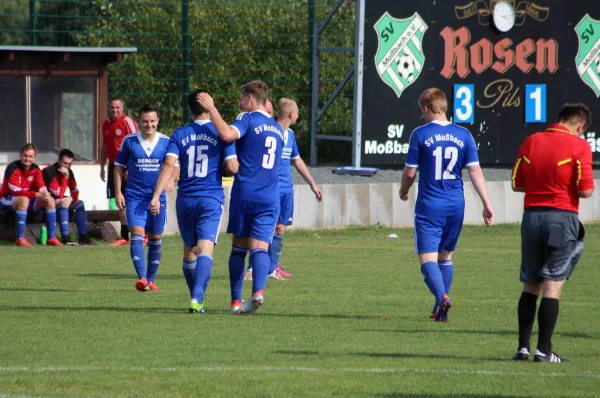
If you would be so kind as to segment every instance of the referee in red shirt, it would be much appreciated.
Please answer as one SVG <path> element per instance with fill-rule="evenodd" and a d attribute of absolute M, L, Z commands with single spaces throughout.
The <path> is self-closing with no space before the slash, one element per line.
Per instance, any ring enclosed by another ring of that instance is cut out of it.
<path fill-rule="evenodd" d="M 555 124 L 550 125 L 545 131 L 529 136 L 521 146 L 512 173 L 512 189 L 517 192 L 525 192 L 524 211 L 521 228 L 522 253 L 520 279 L 523 284 L 523 291 L 518 304 L 519 348 L 513 360 L 525 360 L 529 359 L 530 341 L 536 310 L 538 295 L 543 293 L 538 313 L 539 336 L 534 358 L 535 362 L 569 362 L 551 351 L 551 340 L 558 317 L 560 296 L 563 284 L 569 278 L 581 256 L 585 231 L 578 217 L 579 198 L 590 198 L 594 189 L 591 149 L 587 141 L 581 138 L 591 121 L 591 112 L 585 104 L 564 104 Z"/>
<path fill-rule="evenodd" d="M 135 121 L 123 113 L 124 104 L 121 98 L 112 98 L 109 103 L 109 112 L 110 118 L 105 121 L 102 126 L 102 135 L 103 139 L 101 155 L 101 167 L 100 176 L 101 180 L 107 182 L 107 199 L 115 198 L 114 169 L 114 165 L 121 143 L 126 135 L 135 133 L 139 130 Z M 120 210 L 121 234 L 121 238 L 111 243 L 111 246 L 121 246 L 129 243 L 129 232 L 124 210 Z M 105 164 L 108 159 L 108 175 L 105 174 Z"/>

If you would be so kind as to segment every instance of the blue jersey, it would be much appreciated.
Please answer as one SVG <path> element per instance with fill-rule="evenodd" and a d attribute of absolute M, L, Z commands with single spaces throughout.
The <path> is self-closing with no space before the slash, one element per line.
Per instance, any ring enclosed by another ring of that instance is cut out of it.
<path fill-rule="evenodd" d="M 178 195 L 211 197 L 223 203 L 224 199 L 222 184 L 223 165 L 224 161 L 236 157 L 235 143 L 225 143 L 219 138 L 212 122 L 208 120 L 198 120 L 174 131 L 169 141 L 167 156 L 173 156 L 179 159 L 181 168 L 178 186 Z"/>
<path fill-rule="evenodd" d="M 291 160 L 296 159 L 300 157 L 295 138 L 295 134 L 291 129 L 287 129 L 284 133 L 284 143 L 279 169 L 279 181 L 281 193 L 288 193 L 293 191 L 293 181 L 291 173 Z"/>
<path fill-rule="evenodd" d="M 234 181 L 232 189 L 232 197 L 248 202 L 257 203 L 279 203 L 280 198 L 279 183 L 279 167 L 284 139 L 284 135 L 281 126 L 264 111 L 256 111 L 249 113 L 241 113 L 231 125 L 239 132 L 240 136 L 236 143 L 236 148 L 239 164 L 239 170 Z"/>
<path fill-rule="evenodd" d="M 127 179 L 127 186 L 125 195 L 127 199 L 138 199 L 151 201 L 161 168 L 166 156 L 169 138 L 157 132 L 153 142 L 144 141 L 141 131 L 135 134 L 127 135 L 123 140 L 116 159 L 115 164 L 121 166 L 127 167 L 128 176 Z M 164 190 L 161 195 L 161 200 L 165 199 Z"/>
<path fill-rule="evenodd" d="M 476 144 L 469 130 L 448 122 L 433 121 L 414 130 L 410 138 L 409 149 L 406 161 L 406 166 L 419 168 L 418 196 L 415 210 L 416 214 L 445 215 L 451 215 L 464 212 L 464 197 L 462 175 L 462 168 L 479 164 Z"/>

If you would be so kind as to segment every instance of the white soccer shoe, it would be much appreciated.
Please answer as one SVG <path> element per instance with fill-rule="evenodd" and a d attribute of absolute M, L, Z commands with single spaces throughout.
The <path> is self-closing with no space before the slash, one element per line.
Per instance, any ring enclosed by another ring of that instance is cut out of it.
<path fill-rule="evenodd" d="M 241 307 L 237 310 L 236 314 L 244 314 L 251 313 L 257 310 L 261 306 L 263 305 L 264 300 L 264 296 L 263 291 L 258 291 L 247 301 L 243 303 Z"/>

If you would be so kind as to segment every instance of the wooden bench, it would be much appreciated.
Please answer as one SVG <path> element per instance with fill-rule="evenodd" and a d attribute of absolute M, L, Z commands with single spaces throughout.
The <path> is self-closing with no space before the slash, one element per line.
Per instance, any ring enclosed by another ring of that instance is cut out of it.
<path fill-rule="evenodd" d="M 88 231 L 93 235 L 100 235 L 104 240 L 111 241 L 117 239 L 119 235 L 113 226 L 109 222 L 113 221 L 115 222 L 120 220 L 119 214 L 119 210 L 87 210 L 88 218 Z M 15 215 L 13 211 L 7 210 L 0 210 L 0 239 L 12 240 L 16 240 L 15 221 Z M 45 220 L 45 215 L 43 211 L 33 213 L 30 212 L 27 219 L 26 238 L 30 243 L 34 243 L 37 239 L 37 234 L 28 226 L 38 224 L 44 224 Z M 75 222 L 74 217 L 74 212 L 70 211 L 69 222 Z M 34 228 L 35 232 L 40 228 Z"/>

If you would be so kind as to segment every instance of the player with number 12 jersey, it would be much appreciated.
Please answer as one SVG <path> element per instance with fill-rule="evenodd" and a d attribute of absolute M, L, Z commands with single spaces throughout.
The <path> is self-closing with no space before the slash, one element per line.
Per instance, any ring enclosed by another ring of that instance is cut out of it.
<path fill-rule="evenodd" d="M 462 176 L 462 170 L 466 167 L 474 187 L 481 199 L 484 209 L 483 216 L 485 224 L 489 226 L 493 223 L 493 213 L 482 171 L 479 165 L 477 147 L 469 131 L 448 121 L 446 115 L 448 104 L 445 94 L 437 88 L 431 88 L 424 91 L 418 101 L 426 124 L 414 130 L 409 141 L 409 149 L 405 164 L 400 191 L 401 200 L 408 200 L 408 192 L 415 179 L 417 167 L 419 171 L 418 195 L 415 208 L 415 250 L 418 255 L 424 280 L 435 298 L 432 316 L 437 321 L 448 322 L 448 311 L 452 305 L 449 295 L 454 272 L 452 255 L 456 247 L 463 223 L 465 203 Z"/>

